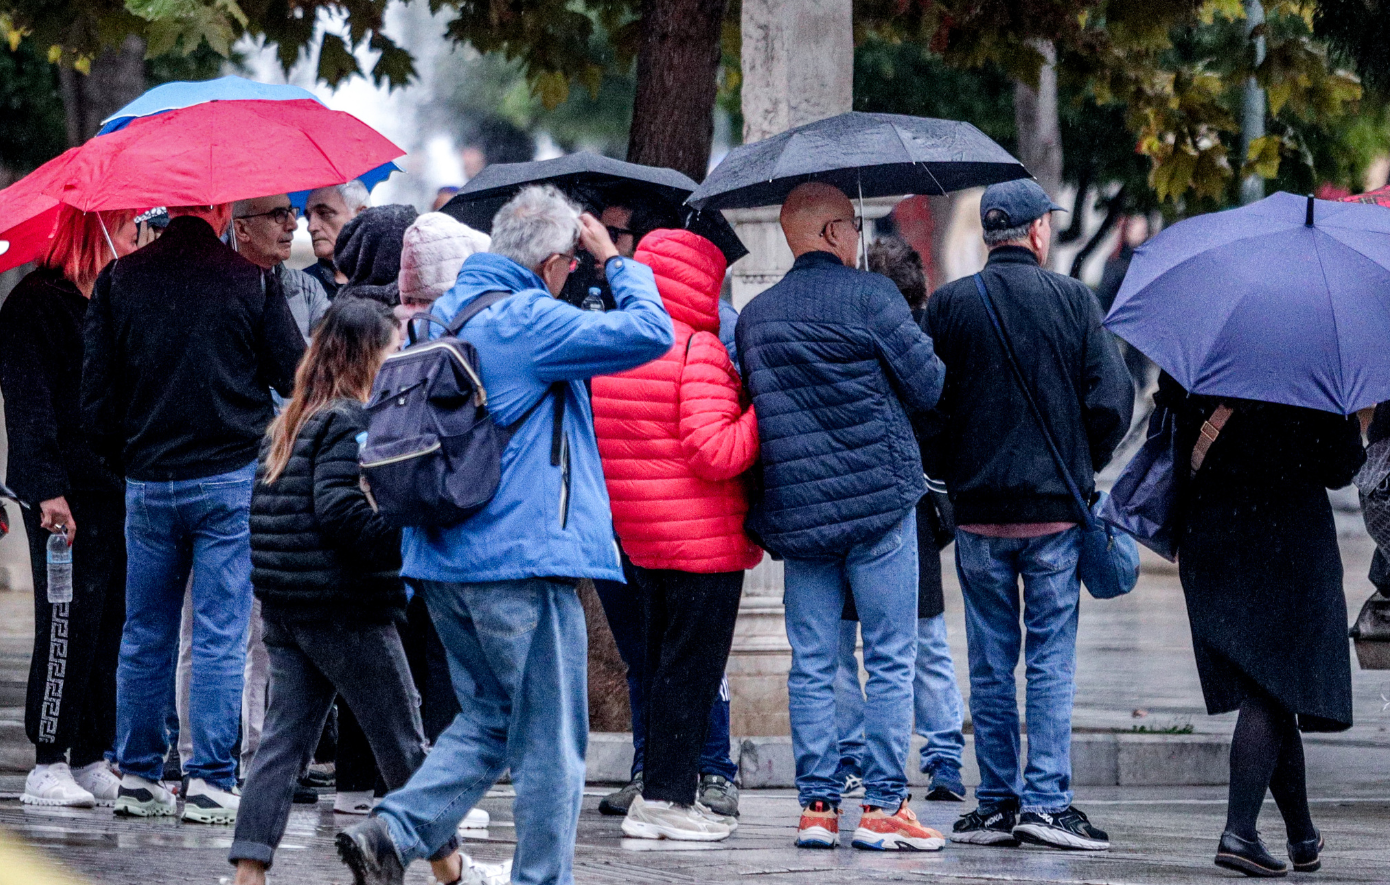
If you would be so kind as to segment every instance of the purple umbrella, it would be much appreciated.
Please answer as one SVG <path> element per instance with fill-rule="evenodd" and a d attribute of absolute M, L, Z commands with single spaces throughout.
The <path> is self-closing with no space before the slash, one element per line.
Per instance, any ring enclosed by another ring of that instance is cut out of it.
<path fill-rule="evenodd" d="M 1390 213 L 1373 205 L 1321 201 L 1280 192 L 1251 205 L 1181 221 L 1138 249 L 1104 325 L 1141 351 L 1191 392 L 1288 404 L 1347 414 L 1390 398 Z"/>

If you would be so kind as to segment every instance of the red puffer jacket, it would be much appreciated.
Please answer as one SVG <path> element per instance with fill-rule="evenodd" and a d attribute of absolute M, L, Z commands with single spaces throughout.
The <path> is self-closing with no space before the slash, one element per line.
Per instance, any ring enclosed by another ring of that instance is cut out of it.
<path fill-rule="evenodd" d="M 740 380 L 717 334 L 719 293 L 727 263 L 711 241 L 685 230 L 656 230 L 643 239 L 634 258 L 653 269 L 664 305 L 674 321 L 675 344 L 664 357 L 622 374 L 592 379 L 594 422 L 616 530 L 626 554 L 640 567 L 702 573 L 730 572 L 754 567 L 764 555 L 743 530 L 748 503 L 741 475 L 753 465 L 759 452 L 754 408 L 742 404 Z"/>

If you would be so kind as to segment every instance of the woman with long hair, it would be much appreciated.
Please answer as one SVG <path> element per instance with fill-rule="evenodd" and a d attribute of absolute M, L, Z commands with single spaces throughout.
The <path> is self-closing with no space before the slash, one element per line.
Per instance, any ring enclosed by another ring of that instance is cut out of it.
<path fill-rule="evenodd" d="M 270 699 L 261 740 L 245 784 L 229 859 L 237 866 L 236 885 L 261 885 L 287 823 L 297 778 L 314 751 L 336 694 L 352 704 L 389 788 L 401 787 L 424 759 L 425 740 L 411 676 L 398 631 L 407 603 L 400 575 L 400 536 L 376 511 L 362 483 L 358 465 L 359 438 L 367 429 L 365 404 L 381 362 L 399 347 L 399 335 L 390 306 L 372 300 L 350 298 L 337 301 L 318 326 L 296 375 L 294 395 L 270 427 L 262 448 L 251 504 L 252 584 L 262 606 L 265 644 L 270 658 Z M 453 842 L 434 861 L 436 878 L 451 883 L 461 876 Z"/>
<path fill-rule="evenodd" d="M 22 801 L 33 805 L 86 807 L 113 804 L 120 783 L 105 760 L 115 738 L 115 674 L 125 609 L 124 487 L 119 475 L 97 457 L 84 433 L 79 411 L 84 319 L 96 278 L 107 264 L 135 249 L 135 229 L 130 212 L 84 213 L 64 205 L 51 244 L 36 269 L 19 282 L 0 308 L 0 390 L 3 394 L 9 447 L 7 484 L 31 506 L 21 511 L 28 537 L 34 586 L 35 632 L 26 703 L 26 733 L 35 747 L 36 763 L 26 780 Z M 51 535 L 64 535 L 72 554 L 72 601 L 49 602 L 46 548 Z"/>

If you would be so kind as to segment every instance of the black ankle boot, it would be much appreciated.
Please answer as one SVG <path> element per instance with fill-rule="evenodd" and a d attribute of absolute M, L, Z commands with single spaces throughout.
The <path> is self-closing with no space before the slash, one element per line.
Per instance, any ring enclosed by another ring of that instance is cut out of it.
<path fill-rule="evenodd" d="M 1293 870 L 1297 872 L 1315 872 L 1321 868 L 1320 854 L 1325 844 L 1320 834 L 1315 830 L 1313 837 L 1307 840 L 1287 843 L 1288 854 Z"/>
<path fill-rule="evenodd" d="M 1287 865 L 1272 856 L 1258 837 L 1254 840 L 1247 840 L 1228 830 L 1222 834 L 1215 860 L 1216 865 L 1235 870 L 1252 877 L 1283 877 L 1287 875 Z"/>

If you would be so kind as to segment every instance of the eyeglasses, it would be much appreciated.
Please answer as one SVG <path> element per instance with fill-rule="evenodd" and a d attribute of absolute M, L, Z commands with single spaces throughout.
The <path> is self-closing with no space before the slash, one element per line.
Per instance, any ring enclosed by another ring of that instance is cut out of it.
<path fill-rule="evenodd" d="M 612 241 L 616 244 L 620 237 L 624 235 L 635 236 L 634 230 L 616 226 L 606 226 L 607 233 Z"/>
<path fill-rule="evenodd" d="M 836 218 L 829 221 L 824 225 L 820 234 L 822 238 L 826 237 L 831 227 L 835 224 L 843 222 L 851 222 L 855 233 L 862 232 L 863 220 L 859 217 L 853 217 L 851 218 Z"/>
<path fill-rule="evenodd" d="M 551 258 L 556 257 L 560 257 L 567 260 L 568 273 L 572 273 L 579 267 L 579 259 L 572 253 L 552 253 Z"/>
<path fill-rule="evenodd" d="M 298 209 L 292 205 L 288 207 L 278 207 L 272 210 L 266 212 L 236 216 L 239 219 L 245 219 L 261 217 L 269 217 L 276 225 L 283 225 L 289 221 L 298 219 Z"/>

